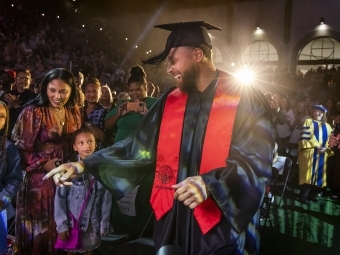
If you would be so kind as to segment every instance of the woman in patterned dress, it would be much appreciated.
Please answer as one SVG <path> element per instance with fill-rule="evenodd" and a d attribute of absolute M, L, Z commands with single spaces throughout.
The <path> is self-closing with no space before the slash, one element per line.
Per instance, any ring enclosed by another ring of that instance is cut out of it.
<path fill-rule="evenodd" d="M 70 135 L 75 131 L 81 127 L 81 114 L 79 110 L 75 105 L 75 96 L 76 86 L 73 75 L 67 70 L 62 68 L 58 68 L 50 71 L 46 74 L 42 83 L 42 88 L 40 96 L 30 105 L 25 107 L 19 117 L 12 133 L 12 138 L 18 147 L 21 157 L 23 168 L 26 174 L 22 187 L 17 196 L 16 233 L 16 242 L 17 254 L 24 255 L 53 255 L 61 252 L 54 249 L 54 245 L 56 238 L 56 227 L 54 219 L 54 206 L 55 186 L 52 180 L 42 181 L 42 177 L 49 171 L 53 169 L 58 161 L 64 162 L 68 161 L 71 150 L 70 139 Z"/>

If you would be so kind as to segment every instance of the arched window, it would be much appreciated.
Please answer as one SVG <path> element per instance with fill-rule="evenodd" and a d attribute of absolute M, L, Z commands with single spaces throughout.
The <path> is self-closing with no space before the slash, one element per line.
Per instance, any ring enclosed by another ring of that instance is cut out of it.
<path fill-rule="evenodd" d="M 277 51 L 274 46 L 270 43 L 266 41 L 255 41 L 247 47 L 244 51 L 242 55 L 242 60 L 244 63 L 248 63 L 248 64 L 256 62 L 257 64 L 261 62 L 265 62 L 262 64 L 267 64 L 277 62 L 278 60 L 278 55 Z"/>
<path fill-rule="evenodd" d="M 320 37 L 322 38 L 318 38 L 311 41 L 307 44 L 305 46 L 300 52 L 298 60 L 301 61 L 314 61 L 327 60 L 332 61 L 330 60 L 340 59 L 340 43 L 336 40 L 332 38 L 328 37 Z"/>

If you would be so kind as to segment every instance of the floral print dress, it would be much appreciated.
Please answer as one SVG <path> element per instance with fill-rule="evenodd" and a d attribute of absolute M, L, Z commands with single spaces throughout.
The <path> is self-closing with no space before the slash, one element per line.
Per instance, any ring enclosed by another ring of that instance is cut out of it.
<path fill-rule="evenodd" d="M 61 133 L 59 129 L 58 120 L 54 116 L 50 107 L 40 107 L 31 105 L 24 108 L 19 117 L 12 133 L 12 138 L 18 147 L 21 157 L 23 168 L 26 174 L 23 184 L 17 196 L 16 231 L 16 236 L 15 240 L 16 244 L 17 254 L 51 255 L 58 254 L 61 252 L 54 249 L 54 245 L 56 238 L 56 227 L 54 219 L 54 207 L 55 185 L 52 179 L 41 181 L 46 172 L 42 167 L 48 160 L 58 158 L 65 162 L 69 159 L 71 148 L 70 135 L 75 131 L 81 127 L 81 114 L 78 108 L 73 106 L 65 107 L 65 124 Z"/>

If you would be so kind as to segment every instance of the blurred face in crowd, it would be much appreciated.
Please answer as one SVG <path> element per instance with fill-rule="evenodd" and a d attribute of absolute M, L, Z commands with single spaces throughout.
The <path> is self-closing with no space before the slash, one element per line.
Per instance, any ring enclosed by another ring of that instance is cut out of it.
<path fill-rule="evenodd" d="M 273 100 L 275 100 L 278 104 L 280 102 L 281 98 L 282 97 L 278 94 L 274 94 L 276 95 L 273 95 Z"/>
<path fill-rule="evenodd" d="M 7 115 L 6 109 L 4 105 L 0 104 L 0 130 L 4 127 L 6 123 Z"/>
<path fill-rule="evenodd" d="M 82 85 L 84 81 L 84 76 L 80 74 L 76 77 L 75 76 L 75 81 L 78 87 L 81 88 Z"/>
<path fill-rule="evenodd" d="M 31 77 L 30 73 L 23 72 L 19 72 L 16 77 L 15 82 L 17 91 L 21 93 L 22 92 L 27 89 L 29 89 L 29 88 L 31 81 Z"/>
<path fill-rule="evenodd" d="M 289 101 L 290 106 L 292 109 L 295 108 L 296 104 L 296 100 L 292 98 L 290 98 Z"/>
<path fill-rule="evenodd" d="M 135 101 L 137 100 L 141 100 L 146 97 L 146 86 L 141 84 L 137 82 L 133 82 L 128 85 L 128 93 L 131 99 L 131 100 Z"/>
<path fill-rule="evenodd" d="M 305 100 L 306 107 L 307 107 L 312 104 L 310 103 L 312 102 L 310 97 L 309 99 L 308 96 Z"/>
<path fill-rule="evenodd" d="M 87 84 L 84 90 L 85 96 L 85 100 L 89 103 L 97 103 L 99 101 L 101 94 L 101 88 L 97 85 L 93 83 L 88 83 L 90 84 Z"/>
<path fill-rule="evenodd" d="M 93 134 L 88 132 L 83 132 L 85 133 L 81 133 L 76 136 L 73 146 L 73 148 L 79 155 L 81 159 L 84 159 L 92 154 L 95 150 L 96 145 L 95 138 Z"/>
<path fill-rule="evenodd" d="M 286 98 L 282 98 L 284 99 L 281 99 L 280 104 L 281 108 L 286 109 L 287 109 L 288 105 L 288 100 Z"/>
<path fill-rule="evenodd" d="M 326 102 L 326 106 L 329 110 L 330 109 L 333 107 L 333 103 L 332 100 L 327 100 Z"/>
<path fill-rule="evenodd" d="M 340 124 L 340 115 L 336 116 L 334 120 L 335 124 Z"/>
<path fill-rule="evenodd" d="M 180 89 L 185 92 L 190 92 L 195 88 L 197 80 L 199 76 L 199 71 L 195 64 L 197 63 L 194 60 L 194 50 L 188 47 L 179 47 L 177 48 L 172 48 L 169 53 L 168 58 L 168 63 L 167 72 L 175 78 Z"/>
<path fill-rule="evenodd" d="M 305 104 L 303 103 L 299 103 L 298 106 L 298 112 L 300 113 L 304 113 L 306 108 L 305 109 Z"/>
<path fill-rule="evenodd" d="M 324 112 L 321 111 L 317 109 L 314 109 L 313 114 L 313 118 L 318 121 L 321 121 L 324 115 Z"/>
<path fill-rule="evenodd" d="M 54 79 L 48 84 L 47 89 L 47 94 L 50 104 L 50 106 L 57 109 L 61 109 L 68 101 L 70 97 L 71 93 L 71 87 L 62 80 L 60 79 Z"/>
<path fill-rule="evenodd" d="M 101 99 L 106 100 L 110 100 L 110 92 L 108 88 L 104 86 L 104 87 L 101 88 Z"/>
<path fill-rule="evenodd" d="M 10 76 L 9 78 L 8 74 L 4 73 L 0 75 L 0 89 L 5 89 L 6 86 L 4 86 L 11 83 L 10 80 Z"/>

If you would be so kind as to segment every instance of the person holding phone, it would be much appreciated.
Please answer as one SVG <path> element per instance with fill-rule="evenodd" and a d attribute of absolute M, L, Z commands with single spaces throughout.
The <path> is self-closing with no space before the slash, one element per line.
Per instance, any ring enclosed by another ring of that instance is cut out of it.
<path fill-rule="evenodd" d="M 115 137 L 114 142 L 115 143 L 124 139 L 133 133 L 139 123 L 147 112 L 151 107 L 157 100 L 157 98 L 147 97 L 147 87 L 146 74 L 141 66 L 136 66 L 131 68 L 130 72 L 130 76 L 128 80 L 128 93 L 131 99 L 131 100 L 123 102 L 119 105 L 115 106 L 106 116 L 105 123 L 105 130 L 112 130 L 117 126 L 117 132 Z"/>

